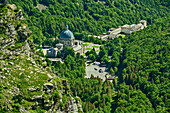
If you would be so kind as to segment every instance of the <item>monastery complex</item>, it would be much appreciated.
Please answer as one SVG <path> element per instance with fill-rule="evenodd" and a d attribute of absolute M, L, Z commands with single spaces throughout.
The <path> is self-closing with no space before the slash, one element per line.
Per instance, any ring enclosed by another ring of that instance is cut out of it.
<path fill-rule="evenodd" d="M 82 44 L 83 42 L 79 40 L 75 40 L 75 38 L 72 32 L 68 29 L 68 25 L 67 24 L 65 30 L 62 31 L 59 38 L 59 43 L 58 45 L 57 43 L 55 48 L 51 47 L 50 49 L 43 49 L 43 52 L 45 56 L 46 54 L 48 58 L 56 58 L 57 56 L 57 52 L 62 50 L 64 46 L 68 46 L 72 48 L 75 52 L 76 53 L 80 53 L 81 55 L 84 54 L 85 49 L 84 48 Z M 104 34 L 99 36 L 95 36 L 93 37 L 100 38 L 103 40 L 113 39 L 120 36 L 121 34 L 125 34 L 129 35 L 133 32 L 141 30 L 147 27 L 147 22 L 144 20 L 140 20 L 138 24 L 126 25 L 128 24 L 121 26 L 120 26 L 117 28 L 110 28 L 108 32 L 106 33 L 102 33 Z M 91 36 L 93 35 L 88 35 Z"/>
<path fill-rule="evenodd" d="M 94 36 L 94 37 L 102 39 L 102 40 L 113 39 L 120 36 L 121 34 L 125 34 L 129 35 L 133 32 L 141 30 L 147 27 L 147 21 L 143 20 L 141 20 L 141 22 L 140 20 L 138 24 L 137 24 L 128 25 L 126 24 L 122 26 L 120 26 L 117 28 L 110 28 L 108 32 L 106 33 L 101 34 L 103 35 L 98 36 Z M 93 35 L 88 35 L 91 36 Z"/>

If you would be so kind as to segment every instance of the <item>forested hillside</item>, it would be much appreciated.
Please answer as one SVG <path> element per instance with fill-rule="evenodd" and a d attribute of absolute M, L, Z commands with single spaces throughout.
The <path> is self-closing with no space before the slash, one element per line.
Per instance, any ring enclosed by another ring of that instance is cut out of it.
<path fill-rule="evenodd" d="M 27 22 L 30 28 L 33 32 L 34 43 L 42 43 L 47 38 L 51 38 L 55 37 L 59 35 L 63 29 L 63 25 L 68 24 L 70 28 L 76 36 L 81 33 L 85 34 L 90 33 L 95 34 L 99 34 L 105 32 L 112 27 L 117 27 L 121 25 L 126 24 L 138 23 L 138 21 L 142 19 L 147 20 L 150 24 L 153 19 L 162 17 L 168 15 L 169 7 L 169 2 L 165 0 L 164 1 L 160 0 L 113 0 L 59 0 L 9 0 L 10 3 L 14 3 L 25 11 L 25 17 L 27 18 Z M 40 8 L 35 7 L 39 4 L 41 4 Z M 42 12 L 38 9 L 43 9 Z"/>
<path fill-rule="evenodd" d="M 126 112 L 130 111 L 143 112 L 147 111 L 154 112 L 170 112 L 170 89 L 169 91 L 170 85 L 170 80 L 169 82 L 170 74 L 170 47 L 170 29 L 169 31 L 170 24 L 168 19 L 164 18 L 165 19 L 158 19 L 156 23 L 151 26 L 140 32 L 135 33 L 127 37 L 123 40 L 124 45 L 123 46 L 124 50 L 122 66 L 122 74 L 119 75 L 119 79 L 120 83 L 117 88 L 118 88 L 118 93 L 113 104 L 113 112 Z"/>
<path fill-rule="evenodd" d="M 108 81 L 102 82 L 100 78 L 94 78 L 92 75 L 91 79 L 85 79 L 84 60 L 79 54 L 74 55 L 68 47 L 66 51 L 69 51 L 65 59 L 64 64 L 59 63 L 55 64 L 54 69 L 60 76 L 68 79 L 74 96 L 79 96 L 82 100 L 84 112 L 95 113 L 99 112 L 103 113 L 116 112 L 114 113 L 127 112 L 170 112 L 170 108 L 169 81 L 169 73 L 170 64 L 169 57 L 170 51 L 169 22 L 168 18 L 161 19 L 155 20 L 155 24 L 150 25 L 144 30 L 135 33 L 122 39 L 115 39 L 109 42 L 109 41 L 104 44 L 105 48 L 101 51 L 104 53 L 104 56 L 112 55 L 111 62 L 106 62 L 108 66 L 114 70 L 113 73 L 115 73 L 119 76 L 114 79 L 112 83 Z M 121 50 L 120 45 L 124 49 L 122 54 L 120 50 Z M 91 51 L 90 54 L 94 54 Z M 123 55 L 121 60 L 121 54 Z"/>
<path fill-rule="evenodd" d="M 48 112 L 66 112 L 105 113 L 138 112 L 143 113 L 148 112 L 152 113 L 157 112 L 169 113 L 170 111 L 170 51 L 170 24 L 169 9 L 170 2 L 166 0 L 94 0 L 9 0 L 10 3 L 15 3 L 19 8 L 14 8 L 14 4 L 5 6 L 1 4 L 0 17 L 1 21 L 0 30 L 0 83 L 0 112 L 33 112 L 37 113 Z M 86 53 L 89 59 L 101 62 L 110 70 L 109 73 L 115 76 L 112 83 L 107 80 L 103 82 L 100 78 L 96 78 L 92 75 L 89 79 L 85 78 L 86 74 L 86 59 L 79 54 L 75 54 L 73 49 L 67 46 L 59 53 L 62 60 L 55 63 L 51 61 L 36 50 L 32 41 L 32 37 L 35 43 L 40 44 L 49 42 L 56 43 L 49 39 L 58 36 L 63 29 L 64 25 L 68 24 L 76 36 L 83 36 L 88 33 L 95 34 L 99 34 L 105 32 L 110 28 L 125 24 L 137 23 L 142 19 L 146 19 L 149 25 L 144 29 L 140 31 L 134 32 L 130 35 L 123 37 L 116 38 L 112 40 L 104 41 L 97 39 L 92 40 L 89 38 L 85 37 L 87 41 L 93 41 L 101 44 L 99 55 L 93 49 Z M 25 22 L 20 8 L 24 10 L 23 14 L 26 19 Z M 18 19 L 20 16 L 20 22 Z M 108 56 L 111 56 L 110 60 Z"/>

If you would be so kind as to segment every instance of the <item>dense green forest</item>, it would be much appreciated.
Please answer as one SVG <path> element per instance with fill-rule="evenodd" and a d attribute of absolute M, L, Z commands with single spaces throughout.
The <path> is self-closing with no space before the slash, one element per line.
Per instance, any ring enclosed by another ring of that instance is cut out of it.
<path fill-rule="evenodd" d="M 69 81 L 71 91 L 74 97 L 79 96 L 83 107 L 83 112 L 94 113 L 107 113 L 112 112 L 116 113 L 127 112 L 161 112 L 166 113 L 170 112 L 170 84 L 169 80 L 170 76 L 170 35 L 169 6 L 170 2 L 163 0 L 117 0 L 113 1 L 109 0 L 100 0 L 102 1 L 94 0 L 9 0 L 9 2 L 14 3 L 25 11 L 26 22 L 32 31 L 33 32 L 32 36 L 35 42 L 39 44 L 46 43 L 50 43 L 50 38 L 58 36 L 63 29 L 63 25 L 68 24 L 73 32 L 75 32 L 75 36 L 82 36 L 86 41 L 90 41 L 102 44 L 99 54 L 99 56 L 93 49 L 85 54 L 93 61 L 98 61 L 105 64 L 109 69 L 111 73 L 117 75 L 113 81 L 114 82 L 106 81 L 102 82 L 100 78 L 96 78 L 92 75 L 90 79 L 83 78 L 86 74 L 85 67 L 85 58 L 79 54 L 75 54 L 72 48 L 66 47 L 61 51 L 60 56 L 64 61 L 64 63 L 58 62 L 52 64 L 51 60 L 46 59 L 47 63 L 47 67 L 52 67 L 49 70 L 53 71 L 58 76 Z M 140 31 L 135 32 L 124 38 L 120 37 L 113 40 L 105 41 L 87 38 L 85 37 L 87 33 L 98 34 L 105 32 L 110 28 L 125 24 L 137 23 L 141 19 L 147 20 L 150 25 L 146 28 Z M 38 8 L 35 8 L 38 4 L 42 4 L 48 7 L 41 12 Z M 110 61 L 108 56 L 112 56 Z M 40 60 L 36 62 L 42 63 L 42 61 Z M 0 94 L 2 89 L 0 84 Z"/>
<path fill-rule="evenodd" d="M 145 111 L 154 112 L 169 112 L 170 108 L 169 81 L 169 71 L 170 65 L 169 58 L 170 51 L 169 25 L 169 21 L 167 18 L 161 19 L 155 20 L 155 23 L 149 26 L 144 30 L 135 33 L 122 39 L 116 39 L 109 42 L 105 42 L 105 47 L 99 55 L 104 55 L 98 58 L 102 58 L 104 56 L 112 55 L 112 58 L 110 62 L 106 62 L 109 67 L 113 69 L 113 73 L 116 73 L 119 77 L 114 79 L 112 83 L 108 81 L 103 82 L 98 78 L 91 77 L 91 79 L 85 79 L 84 60 L 79 54 L 75 55 L 69 52 L 65 58 L 64 65 L 59 62 L 54 66 L 55 71 L 57 71 L 60 76 L 66 78 L 70 81 L 71 90 L 73 91 L 74 96 L 79 96 L 83 103 L 83 108 L 85 112 L 95 113 L 98 112 L 113 112 L 117 113 L 124 112 L 147 112 Z M 92 49 L 88 54 L 96 55 Z M 120 46 L 124 49 L 122 54 L 121 52 Z M 72 51 L 67 47 L 65 51 Z M 123 57 L 121 60 L 121 53 Z M 120 45 L 120 41 L 123 43 Z"/>
<path fill-rule="evenodd" d="M 128 0 L 101 0 L 9 0 L 10 3 L 14 3 L 25 11 L 24 15 L 27 19 L 27 23 L 33 33 L 32 37 L 34 38 L 34 42 L 38 44 L 45 42 L 46 38 L 53 38 L 59 35 L 64 28 L 64 25 L 68 24 L 70 28 L 74 33 L 75 37 L 79 38 L 80 34 L 83 36 L 89 33 L 95 34 L 99 34 L 105 32 L 112 27 L 117 27 L 121 25 L 127 24 L 138 23 L 138 21 L 142 19 L 146 20 L 150 24 L 153 19 L 163 17 L 168 15 L 169 9 L 169 2 L 165 0 Z M 47 7 L 41 11 L 36 7 L 39 3 L 43 5 Z"/>
<path fill-rule="evenodd" d="M 158 19 L 156 23 L 141 31 L 133 34 L 127 37 L 123 41 L 123 46 L 124 50 L 123 55 L 122 70 L 122 74 L 119 75 L 119 79 L 120 83 L 118 87 L 118 94 L 115 99 L 113 105 L 115 105 L 112 110 L 116 112 L 129 111 L 140 111 L 144 112 L 145 110 L 153 112 L 166 112 L 170 112 L 170 89 L 169 91 L 170 84 L 169 80 L 170 74 L 170 56 L 169 58 L 170 50 L 170 39 L 169 28 L 170 26 L 168 18 Z"/>

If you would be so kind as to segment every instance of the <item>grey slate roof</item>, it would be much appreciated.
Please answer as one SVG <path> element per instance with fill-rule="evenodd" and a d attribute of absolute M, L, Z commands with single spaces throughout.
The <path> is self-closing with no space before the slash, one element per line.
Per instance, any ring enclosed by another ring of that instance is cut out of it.
<path fill-rule="evenodd" d="M 74 37 L 73 33 L 69 30 L 65 30 L 61 32 L 60 37 L 60 38 L 67 39 L 73 39 Z"/>

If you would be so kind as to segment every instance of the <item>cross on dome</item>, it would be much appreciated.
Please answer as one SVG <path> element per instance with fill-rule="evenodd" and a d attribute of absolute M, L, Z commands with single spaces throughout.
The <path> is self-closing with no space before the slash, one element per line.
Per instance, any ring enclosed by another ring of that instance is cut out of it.
<path fill-rule="evenodd" d="M 67 26 L 69 25 L 66 25 L 66 29 L 67 31 L 69 27 Z"/>

